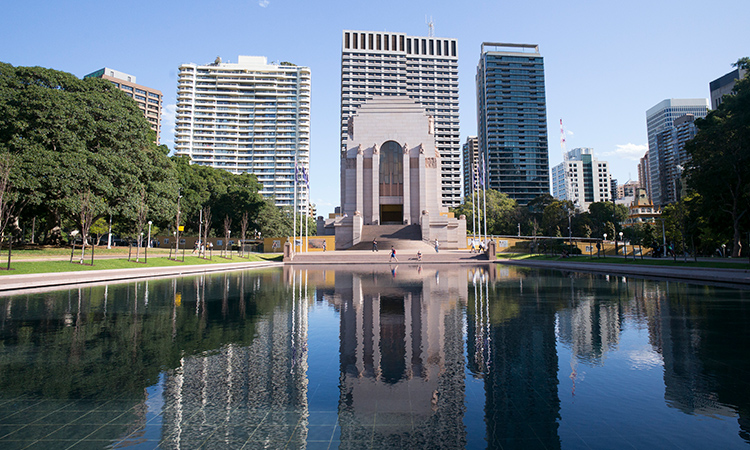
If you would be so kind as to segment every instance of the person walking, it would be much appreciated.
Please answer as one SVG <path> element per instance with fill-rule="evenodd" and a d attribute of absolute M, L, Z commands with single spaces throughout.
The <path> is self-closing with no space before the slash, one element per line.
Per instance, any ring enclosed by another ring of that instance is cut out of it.
<path fill-rule="evenodd" d="M 372 251 L 374 252 L 378 252 L 377 243 L 377 241 L 375 237 L 372 242 Z"/>
<path fill-rule="evenodd" d="M 417 259 L 418 261 L 422 261 L 422 254 L 421 250 L 418 250 L 417 255 Z"/>
<path fill-rule="evenodd" d="M 323 252 L 326 252 L 327 246 L 327 241 L 324 240 L 323 243 Z"/>
<path fill-rule="evenodd" d="M 437 238 L 435 241 L 435 245 L 434 247 L 437 254 L 439 251 L 439 243 Z"/>
<path fill-rule="evenodd" d="M 394 259 L 397 263 L 398 261 L 398 260 L 396 256 L 396 251 L 394 247 L 392 245 L 391 250 L 389 262 L 393 261 Z"/>

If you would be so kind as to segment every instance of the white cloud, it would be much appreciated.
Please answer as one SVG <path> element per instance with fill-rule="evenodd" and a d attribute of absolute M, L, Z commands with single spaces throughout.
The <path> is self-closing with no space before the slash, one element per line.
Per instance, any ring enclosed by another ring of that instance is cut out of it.
<path fill-rule="evenodd" d="M 163 107 L 161 115 L 161 136 L 160 143 L 166 145 L 172 150 L 174 146 L 175 120 L 176 114 L 176 104 L 168 104 Z"/>
<path fill-rule="evenodd" d="M 661 355 L 648 348 L 640 348 L 642 349 L 637 349 L 627 352 L 627 357 L 630 363 L 631 369 L 638 370 L 647 370 L 656 367 L 663 366 L 663 361 Z"/>
<path fill-rule="evenodd" d="M 266 8 L 269 4 L 270 3 L 269 0 L 259 0 L 259 6 Z"/>
<path fill-rule="evenodd" d="M 635 161 L 639 161 L 643 157 L 647 150 L 648 146 L 644 144 L 635 144 L 630 143 L 626 144 L 616 144 L 616 150 L 609 152 L 603 153 L 603 156 L 616 156 L 625 159 Z"/>

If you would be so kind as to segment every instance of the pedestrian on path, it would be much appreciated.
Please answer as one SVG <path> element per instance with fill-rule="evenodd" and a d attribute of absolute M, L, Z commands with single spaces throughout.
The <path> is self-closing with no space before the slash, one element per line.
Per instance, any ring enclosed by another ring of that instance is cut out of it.
<path fill-rule="evenodd" d="M 439 251 L 439 243 L 437 238 L 435 241 L 435 245 L 434 247 L 437 254 Z"/>
<path fill-rule="evenodd" d="M 392 245 L 391 250 L 389 262 L 393 261 L 394 259 L 397 263 L 398 261 L 398 259 L 396 257 L 396 251 L 394 247 Z"/>
<path fill-rule="evenodd" d="M 324 240 L 323 243 L 323 252 L 326 252 L 327 246 L 327 241 Z"/>
<path fill-rule="evenodd" d="M 418 250 L 417 255 L 417 259 L 418 261 L 422 261 L 422 254 L 421 250 Z"/>
<path fill-rule="evenodd" d="M 378 252 L 377 243 L 377 241 L 375 237 L 372 242 L 372 251 L 374 252 Z"/>

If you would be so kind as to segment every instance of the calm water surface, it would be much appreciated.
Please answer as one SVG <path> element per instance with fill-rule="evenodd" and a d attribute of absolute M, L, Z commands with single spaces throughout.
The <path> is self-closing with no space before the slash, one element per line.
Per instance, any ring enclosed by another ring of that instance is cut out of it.
<path fill-rule="evenodd" d="M 346 270 L 294 267 L 93 287 L 0 298 L 0 448 L 130 448 L 449 449 L 748 448 L 750 443 L 750 292 L 726 288 L 588 274 L 565 274 L 499 266 L 451 267 L 402 265 Z"/>

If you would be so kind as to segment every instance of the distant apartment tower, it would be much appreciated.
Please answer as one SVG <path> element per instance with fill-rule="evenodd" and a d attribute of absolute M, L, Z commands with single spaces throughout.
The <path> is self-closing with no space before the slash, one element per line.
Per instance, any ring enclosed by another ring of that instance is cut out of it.
<path fill-rule="evenodd" d="M 160 140 L 162 103 L 163 96 L 161 91 L 137 84 L 136 83 L 136 77 L 116 70 L 105 67 L 89 74 L 85 75 L 84 78 L 102 78 L 110 81 L 118 88 L 134 99 L 148 121 L 152 130 L 156 131 L 156 143 L 158 144 Z"/>
<path fill-rule="evenodd" d="M 617 186 L 617 198 L 620 199 L 628 197 L 635 197 L 636 191 L 640 186 L 638 182 L 630 180 L 624 184 Z"/>
<path fill-rule="evenodd" d="M 441 159 L 442 206 L 455 207 L 461 203 L 461 149 L 459 128 L 458 77 L 457 39 L 411 36 L 401 33 L 344 30 L 342 36 L 341 109 L 341 151 L 345 150 L 349 120 L 366 100 L 378 96 L 407 96 L 419 103 L 434 120 L 436 146 Z"/>
<path fill-rule="evenodd" d="M 527 205 L 532 199 L 550 192 L 544 66 L 538 45 L 497 43 L 482 43 L 476 78 L 479 152 L 484 155 L 487 164 L 486 177 L 489 188 L 506 194 L 522 205 Z"/>
<path fill-rule="evenodd" d="M 182 64 L 179 69 L 175 138 L 175 154 L 190 156 L 193 163 L 227 170 L 233 173 L 254 173 L 262 185 L 261 195 L 274 199 L 276 206 L 293 206 L 295 202 L 294 188 L 296 172 L 295 163 L 298 169 L 309 170 L 310 142 L 310 111 L 311 73 L 309 68 L 286 63 L 268 64 L 266 58 L 261 56 L 239 56 L 237 63 L 221 62 L 220 57 L 212 64 Z M 296 200 L 298 212 L 306 209 L 310 198 L 304 183 L 298 182 Z"/>
<path fill-rule="evenodd" d="M 637 166 L 638 176 L 638 183 L 641 188 L 645 190 L 645 195 L 647 195 L 650 201 L 651 196 L 649 188 L 650 184 L 649 159 L 649 153 L 647 150 L 644 156 L 640 160 Z"/>
<path fill-rule="evenodd" d="M 553 196 L 561 200 L 570 200 L 582 210 L 587 211 L 590 204 L 594 202 L 611 201 L 611 177 L 607 162 L 597 160 L 593 155 L 593 148 L 577 148 L 567 152 L 565 161 L 553 167 L 552 171 L 553 187 Z"/>
<path fill-rule="evenodd" d="M 706 116 L 709 108 L 708 99 L 665 99 L 647 111 L 647 125 L 649 144 L 648 162 L 649 166 L 649 186 L 648 191 L 653 205 L 662 206 L 676 201 L 675 180 L 676 174 L 686 161 L 684 146 L 686 140 L 693 136 L 686 137 L 685 130 L 680 132 L 677 128 L 678 123 L 681 127 L 686 127 L 686 121 L 692 122 L 696 118 L 702 118 Z M 686 119 L 676 123 L 677 119 L 686 115 L 692 115 L 691 119 Z"/>
<path fill-rule="evenodd" d="M 738 68 L 709 83 L 711 104 L 712 109 L 717 109 L 722 102 L 723 96 L 731 94 L 737 81 L 747 75 L 747 70 L 740 68 Z"/>
<path fill-rule="evenodd" d="M 476 136 L 468 136 L 466 142 L 463 144 L 462 151 L 464 197 L 472 195 L 478 183 L 478 167 L 479 161 L 478 140 Z"/>

